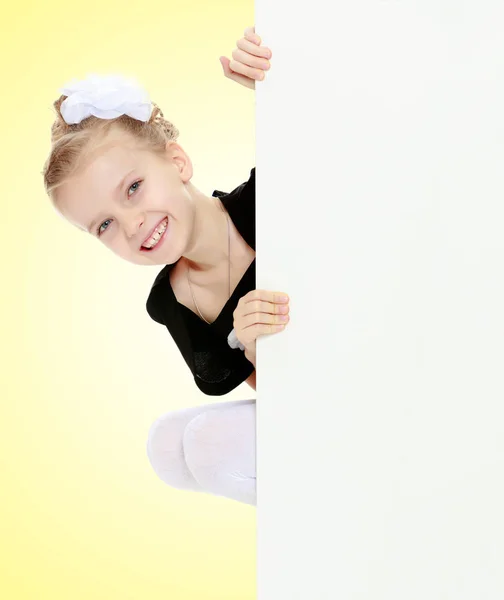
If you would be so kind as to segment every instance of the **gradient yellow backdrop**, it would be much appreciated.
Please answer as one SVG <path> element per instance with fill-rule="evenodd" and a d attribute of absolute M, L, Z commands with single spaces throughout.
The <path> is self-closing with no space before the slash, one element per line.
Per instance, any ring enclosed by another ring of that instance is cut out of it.
<path fill-rule="evenodd" d="M 95 0 L 80 2 L 20 0 L 1 7 L 2 90 L 0 95 L 2 192 L 1 199 L 1 264 L 2 269 L 0 451 L 0 598 L 7 600 L 250 600 L 255 598 L 255 509 L 225 499 L 173 490 L 158 480 L 147 462 L 145 446 L 149 426 L 159 415 L 171 410 L 220 400 L 201 395 L 165 329 L 152 322 L 145 311 L 145 299 L 157 270 L 123 263 L 87 235 L 78 232 L 56 215 L 45 196 L 40 175 L 48 150 L 53 101 L 66 81 L 93 72 L 119 72 L 137 77 L 181 132 L 180 142 L 194 160 L 196 187 L 209 194 L 215 189 L 229 190 L 247 179 L 254 162 L 254 93 L 224 78 L 218 58 L 229 54 L 246 26 L 254 24 L 253 0 L 186 0 L 182 2 Z M 248 398 L 250 390 L 243 385 L 226 399 Z"/>

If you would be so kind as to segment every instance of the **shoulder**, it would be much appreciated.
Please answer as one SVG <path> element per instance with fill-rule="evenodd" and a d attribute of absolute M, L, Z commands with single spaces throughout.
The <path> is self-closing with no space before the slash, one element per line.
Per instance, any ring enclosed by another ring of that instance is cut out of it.
<path fill-rule="evenodd" d="M 229 214 L 234 224 L 249 246 L 255 250 L 255 199 L 256 195 L 255 178 L 255 166 L 250 172 L 249 179 L 241 184 L 229 193 L 225 194 L 221 192 L 215 191 L 213 195 L 218 196 Z"/>
<path fill-rule="evenodd" d="M 216 190 L 211 194 L 215 197 L 220 197 L 224 203 L 229 202 L 237 198 L 248 198 L 255 197 L 255 167 L 251 169 L 249 179 L 241 184 L 230 192 L 229 193 Z"/>
<path fill-rule="evenodd" d="M 175 265 L 166 265 L 157 275 L 151 287 L 146 304 L 146 308 L 149 315 L 154 321 L 164 325 L 166 324 L 165 311 L 167 299 L 166 291 L 169 287 L 171 290 L 170 273 L 174 266 Z"/>

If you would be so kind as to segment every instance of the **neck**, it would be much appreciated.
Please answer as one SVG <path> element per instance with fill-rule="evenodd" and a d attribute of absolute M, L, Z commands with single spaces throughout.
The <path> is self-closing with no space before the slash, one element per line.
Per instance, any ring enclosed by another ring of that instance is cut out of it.
<path fill-rule="evenodd" d="M 194 207 L 194 218 L 191 239 L 187 249 L 183 256 L 193 271 L 207 271 L 215 268 L 228 261 L 228 216 L 218 198 L 206 196 L 193 187 L 190 191 Z"/>

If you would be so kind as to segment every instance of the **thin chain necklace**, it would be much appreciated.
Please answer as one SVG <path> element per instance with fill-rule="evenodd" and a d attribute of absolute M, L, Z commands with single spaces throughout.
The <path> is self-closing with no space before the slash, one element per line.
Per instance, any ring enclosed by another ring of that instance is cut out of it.
<path fill-rule="evenodd" d="M 228 243 L 228 300 L 231 296 L 231 274 L 230 251 L 230 224 L 229 215 L 223 208 L 223 212 L 226 212 L 227 221 Z M 189 272 L 190 268 L 188 263 L 186 273 L 189 287 L 194 304 L 199 315 L 202 320 L 209 325 L 212 324 L 204 318 L 200 310 L 195 297 L 189 276 Z"/>

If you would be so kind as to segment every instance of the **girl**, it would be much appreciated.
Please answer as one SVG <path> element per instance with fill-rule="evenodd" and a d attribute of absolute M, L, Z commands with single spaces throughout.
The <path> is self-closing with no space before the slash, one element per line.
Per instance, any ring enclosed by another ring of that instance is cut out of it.
<path fill-rule="evenodd" d="M 58 114 L 52 128 L 52 149 L 43 171 L 46 190 L 58 211 L 72 224 L 94 236 L 123 259 L 142 265 L 163 265 L 148 297 L 147 310 L 151 317 L 168 329 L 184 358 L 200 391 L 208 395 L 225 395 L 245 381 L 255 390 L 256 337 L 281 331 L 288 322 L 289 302 L 284 294 L 255 290 L 255 168 L 251 172 L 249 180 L 228 194 L 216 191 L 209 198 L 192 184 L 193 168 L 189 157 L 177 142 L 178 130 L 138 86 L 119 77 L 92 77 L 69 85 L 54 105 Z M 147 444 L 148 457 L 157 475 L 171 487 L 223 496 L 254 505 L 256 500 L 255 436 L 255 400 L 211 404 L 165 414 L 152 425 Z M 230 59 L 220 57 L 225 76 L 254 90 L 256 80 L 263 80 L 272 55 L 251 27 L 245 31 Z"/>

